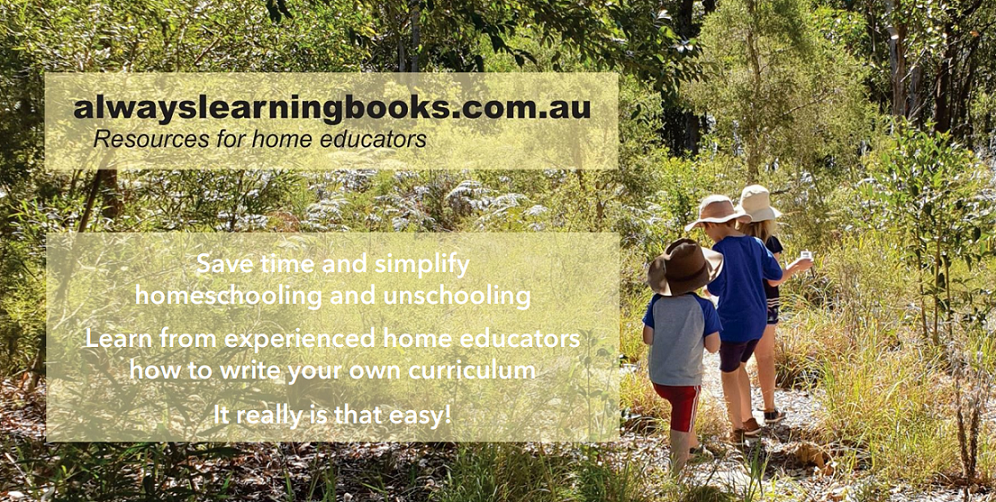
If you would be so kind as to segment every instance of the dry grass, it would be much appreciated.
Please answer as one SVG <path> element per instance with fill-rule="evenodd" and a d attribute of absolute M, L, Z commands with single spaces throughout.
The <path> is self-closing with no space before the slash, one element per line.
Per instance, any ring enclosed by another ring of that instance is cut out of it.
<path fill-rule="evenodd" d="M 866 467 L 891 479 L 901 479 L 917 486 L 933 480 L 938 475 L 957 475 L 957 440 L 951 432 L 950 417 L 951 388 L 938 370 L 938 358 L 911 347 L 890 348 L 887 343 L 881 343 L 873 333 L 869 333 L 869 338 L 851 351 L 826 358 L 821 383 L 822 429 L 828 440 L 841 443 L 867 451 Z"/>
<path fill-rule="evenodd" d="M 794 284 L 788 301 L 799 313 L 781 327 L 777 365 L 781 385 L 812 385 L 818 388 L 822 407 L 820 428 L 827 441 L 852 450 L 851 467 L 869 469 L 884 480 L 901 481 L 917 486 L 961 479 L 961 468 L 954 407 L 954 386 L 943 351 L 924 340 L 921 332 L 918 295 L 895 250 L 884 236 L 873 238 L 847 238 L 840 246 L 827 251 L 818 265 L 819 274 Z M 979 471 L 984 483 L 992 483 L 996 465 L 996 424 L 990 419 L 980 436 Z"/>
<path fill-rule="evenodd" d="M 636 363 L 643 360 L 647 354 L 647 347 L 642 341 L 643 317 L 652 294 L 648 288 L 643 294 L 623 295 L 622 302 L 620 342 L 620 352 L 628 363 Z"/>
<path fill-rule="evenodd" d="M 671 409 L 668 402 L 656 394 L 647 375 L 645 363 L 641 363 L 636 372 L 624 375 L 621 384 L 620 394 L 622 405 L 632 413 L 658 421 L 658 429 L 666 436 Z M 708 389 L 704 389 L 699 401 L 695 427 L 698 434 L 708 437 L 725 435 L 729 430 L 729 425 L 726 419 L 726 412 L 722 399 L 722 395 L 716 395 Z"/>

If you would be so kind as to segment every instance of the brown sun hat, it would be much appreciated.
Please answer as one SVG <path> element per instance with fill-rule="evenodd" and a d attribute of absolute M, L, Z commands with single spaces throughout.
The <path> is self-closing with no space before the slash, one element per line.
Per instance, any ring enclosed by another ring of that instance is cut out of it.
<path fill-rule="evenodd" d="M 780 217 L 782 213 L 770 205 L 770 193 L 765 187 L 758 185 L 752 185 L 743 189 L 739 204 L 736 209 L 741 210 L 751 216 L 753 222 L 772 220 Z"/>
<path fill-rule="evenodd" d="M 679 239 L 669 245 L 664 254 L 657 257 L 650 264 L 648 272 L 648 282 L 654 292 L 666 296 L 676 296 L 697 290 L 707 285 L 717 277 L 722 269 L 723 261 L 722 254 L 702 247 L 692 239 Z"/>
<path fill-rule="evenodd" d="M 699 218 L 694 222 L 686 226 L 684 230 L 689 231 L 698 226 L 704 223 L 723 223 L 735 219 L 742 223 L 751 223 L 751 216 L 741 209 L 734 208 L 731 198 L 721 195 L 710 195 L 703 199 L 699 207 Z"/>

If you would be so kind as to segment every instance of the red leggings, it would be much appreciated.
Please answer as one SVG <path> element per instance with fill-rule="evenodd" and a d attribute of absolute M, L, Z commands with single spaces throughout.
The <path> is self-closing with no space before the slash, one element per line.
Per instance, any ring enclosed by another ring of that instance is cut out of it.
<path fill-rule="evenodd" d="M 699 386 L 669 386 L 653 383 L 654 388 L 658 395 L 670 402 L 672 408 L 670 429 L 679 432 L 690 432 L 694 422 L 697 406 L 697 402 L 701 387 Z"/>

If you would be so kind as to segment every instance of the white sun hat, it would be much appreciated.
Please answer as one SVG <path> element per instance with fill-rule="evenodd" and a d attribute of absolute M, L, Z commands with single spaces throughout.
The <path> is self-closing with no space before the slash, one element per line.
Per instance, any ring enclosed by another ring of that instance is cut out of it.
<path fill-rule="evenodd" d="M 770 205 L 770 195 L 769 190 L 762 186 L 758 185 L 752 185 L 743 189 L 737 209 L 742 211 L 751 216 L 753 222 L 772 220 L 780 217 L 782 213 Z"/>

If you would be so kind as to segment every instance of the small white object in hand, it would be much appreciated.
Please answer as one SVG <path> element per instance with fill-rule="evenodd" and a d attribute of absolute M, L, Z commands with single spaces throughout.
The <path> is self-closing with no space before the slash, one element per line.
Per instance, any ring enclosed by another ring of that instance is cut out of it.
<path fill-rule="evenodd" d="M 800 255 L 801 259 L 807 259 L 812 260 L 813 256 L 812 252 L 808 250 L 803 250 Z"/>

